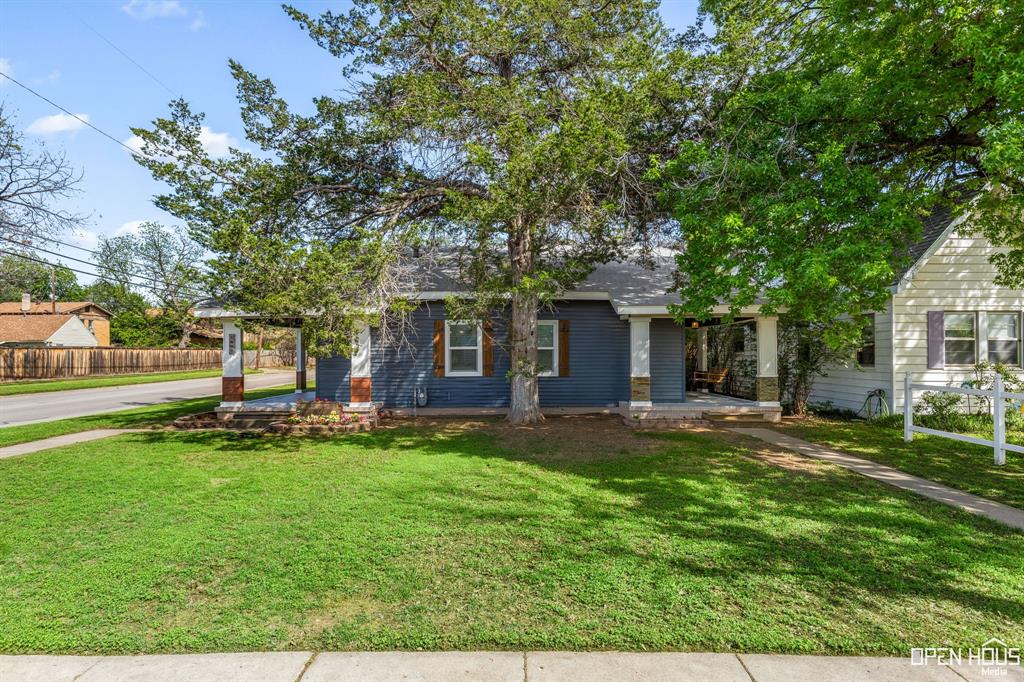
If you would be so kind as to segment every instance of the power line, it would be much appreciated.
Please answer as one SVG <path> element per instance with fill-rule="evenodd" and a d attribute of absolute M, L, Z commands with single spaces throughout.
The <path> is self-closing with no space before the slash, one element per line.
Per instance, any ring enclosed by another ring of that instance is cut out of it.
<path fill-rule="evenodd" d="M 134 154 L 144 155 L 138 152 L 114 137 L 92 124 L 87 120 L 82 118 L 17 80 L 13 78 L 4 72 L 0 72 L 0 75 L 6 78 L 20 87 L 70 116 L 85 125 Z"/>
<path fill-rule="evenodd" d="M 168 287 L 163 287 L 160 281 L 140 275 L 129 274 L 115 268 L 106 267 L 101 265 L 55 252 L 42 249 L 36 249 L 45 253 L 70 260 L 118 275 L 128 280 L 126 284 L 160 294 L 166 294 Z M 3 253 L 53 267 L 63 267 L 71 271 L 103 280 L 107 275 L 75 269 L 65 264 L 57 264 L 21 253 L 0 249 L 0 253 Z M 191 296 L 201 297 L 206 295 L 206 293 L 182 287 L 180 291 Z M 131 278 L 141 279 L 153 283 L 147 284 L 131 281 Z M 4 240 L 15 244 L 20 244 L 12 240 L 0 237 Z"/>
<path fill-rule="evenodd" d="M 173 90 L 138 62 L 89 24 L 79 17 L 75 18 L 101 39 L 135 66 L 152 80 L 162 87 L 174 97 L 180 97 L 180 95 Z"/>
<path fill-rule="evenodd" d="M 77 245 L 72 244 L 47 236 L 36 235 L 26 230 L 21 230 L 8 224 L 6 229 L 11 231 L 42 242 L 51 243 L 85 252 L 97 257 L 102 257 L 99 252 Z M 142 267 L 146 267 L 146 264 L 130 259 L 125 258 L 126 262 Z M 31 248 L 37 248 L 32 245 L 18 242 L 21 246 L 27 246 Z M 202 270 L 200 269 L 201 272 L 209 272 Z"/>
<path fill-rule="evenodd" d="M 26 254 L 7 250 L 0 248 L 0 253 L 30 261 L 54 268 L 64 268 L 72 272 L 96 278 L 102 278 L 103 276 L 96 273 L 77 269 L 63 264 L 53 263 L 43 259 L 33 257 Z M 128 283 L 133 287 L 141 289 L 157 294 L 165 293 L 164 290 L 147 285 L 135 283 Z M 209 295 L 204 292 L 194 292 L 188 291 L 187 293 L 199 299 Z"/>
<path fill-rule="evenodd" d="M 87 120 L 80 117 L 69 110 L 5 73 L 0 70 L 0 75 L 42 100 L 90 128 L 127 150 L 133 155 L 153 161 L 162 161 L 147 154 L 140 150 L 134 149 L 91 123 Z M 215 176 L 227 184 L 234 184 L 234 181 L 219 172 L 200 163 L 178 157 L 172 157 L 177 161 L 197 167 Z"/>

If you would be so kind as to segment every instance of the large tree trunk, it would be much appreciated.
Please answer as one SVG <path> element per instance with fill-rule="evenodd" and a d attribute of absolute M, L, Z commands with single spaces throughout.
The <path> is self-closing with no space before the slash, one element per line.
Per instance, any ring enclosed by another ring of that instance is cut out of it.
<path fill-rule="evenodd" d="M 538 298 L 536 294 L 523 292 L 519 289 L 523 278 L 531 272 L 534 258 L 530 227 L 523 221 L 518 219 L 513 222 L 509 237 L 509 254 L 515 279 L 512 300 L 512 314 L 510 334 L 511 388 L 510 404 L 507 419 L 511 424 L 526 424 L 544 421 L 540 411 L 536 363 L 536 345 Z"/>
<path fill-rule="evenodd" d="M 507 418 L 511 424 L 526 424 L 544 420 L 539 408 L 539 397 L 536 367 L 536 342 L 538 301 L 536 296 L 515 294 L 512 303 L 511 342 L 510 352 L 511 358 L 511 393 L 509 410 Z"/>

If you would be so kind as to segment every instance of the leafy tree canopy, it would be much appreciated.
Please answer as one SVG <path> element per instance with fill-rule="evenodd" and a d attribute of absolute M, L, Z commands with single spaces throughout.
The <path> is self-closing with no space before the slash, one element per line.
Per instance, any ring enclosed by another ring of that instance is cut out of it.
<path fill-rule="evenodd" d="M 182 231 L 168 228 L 158 223 L 149 221 L 142 224 L 136 234 L 127 234 L 101 239 L 97 256 L 102 282 L 111 292 L 120 292 L 119 300 L 131 300 L 128 295 L 132 292 L 143 294 L 160 308 L 162 320 L 152 323 L 161 329 L 178 327 L 178 347 L 186 347 L 197 321 L 193 315 L 193 309 L 197 302 L 205 296 L 201 291 L 203 249 Z"/>
<path fill-rule="evenodd" d="M 0 301 L 20 301 L 23 293 L 30 293 L 34 302 L 49 301 L 51 297 L 51 282 L 53 291 L 58 301 L 82 300 L 86 292 L 78 283 L 75 273 L 66 267 L 59 267 L 52 268 L 41 263 L 16 255 L 0 255 Z M 14 252 L 33 257 L 31 253 L 18 252 Z"/>
<path fill-rule="evenodd" d="M 653 1 L 527 0 L 497 3 L 448 0 L 357 0 L 350 11 L 313 17 L 291 7 L 286 10 L 315 41 L 340 59 L 352 88 L 344 95 L 317 98 L 313 115 L 300 116 L 278 95 L 274 85 L 232 62 L 248 141 L 260 150 L 217 161 L 206 157 L 197 138 L 202 119 L 181 102 L 151 130 L 135 130 L 146 141 L 144 164 L 174 189 L 157 203 L 188 223 L 198 239 L 214 253 L 212 285 L 245 308 L 283 315 L 319 312 L 307 331 L 315 353 L 346 350 L 356 323 L 402 309 L 400 293 L 417 290 L 415 275 L 430 254 L 444 254 L 474 288 L 478 307 L 511 303 L 512 421 L 538 420 L 535 335 L 537 308 L 561 289 L 573 287 L 597 263 L 647 241 L 655 214 L 654 187 L 645 176 L 651 154 L 665 153 L 688 118 L 676 109 L 681 100 L 673 73 L 668 37 Z"/>
<path fill-rule="evenodd" d="M 1013 0 L 776 0 L 753 3 L 742 0 L 704 0 L 701 7 L 716 29 L 702 57 L 700 66 L 704 129 L 660 170 L 686 240 L 687 254 L 679 259 L 682 295 L 690 312 L 706 312 L 717 299 L 731 300 L 738 308 L 762 296 L 769 308 L 785 308 L 797 319 L 827 325 L 826 336 L 832 343 L 859 333 L 859 322 L 837 323 L 841 315 L 882 308 L 899 269 L 907 263 L 907 247 L 920 236 L 920 218 L 941 202 L 961 211 L 966 197 L 980 191 L 972 218 L 976 227 L 1010 252 L 995 257 L 1003 284 L 1024 288 L 1024 48 L 1024 4 Z"/>

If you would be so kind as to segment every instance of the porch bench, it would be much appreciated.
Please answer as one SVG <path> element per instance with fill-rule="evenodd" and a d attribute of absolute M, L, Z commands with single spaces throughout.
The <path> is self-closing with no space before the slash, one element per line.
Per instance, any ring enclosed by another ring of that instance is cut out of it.
<path fill-rule="evenodd" d="M 718 368 L 720 369 L 702 370 L 696 370 L 693 375 L 695 384 L 704 384 L 706 388 L 719 385 L 725 381 L 728 375 L 728 368 Z"/>

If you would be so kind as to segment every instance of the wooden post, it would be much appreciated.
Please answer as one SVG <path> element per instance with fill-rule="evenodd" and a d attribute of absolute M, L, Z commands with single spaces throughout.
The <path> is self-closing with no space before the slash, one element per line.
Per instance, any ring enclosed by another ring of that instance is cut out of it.
<path fill-rule="evenodd" d="M 1003 386 L 1002 377 L 997 373 L 994 380 L 993 412 L 994 430 L 994 464 L 1000 466 L 1005 465 L 1005 420 L 1004 416 L 1005 408 L 1005 403 L 1003 395 Z"/>
<path fill-rule="evenodd" d="M 777 328 L 778 318 L 773 316 L 760 316 L 756 317 L 757 355 L 756 396 L 759 405 L 776 407 L 781 405 L 778 374 L 778 333 Z"/>
<path fill-rule="evenodd" d="M 904 441 L 911 442 L 913 438 L 912 424 L 913 414 L 912 405 L 913 399 L 912 386 L 912 378 L 910 372 L 906 372 L 904 382 L 904 392 L 903 396 L 904 406 Z"/>
<path fill-rule="evenodd" d="M 648 407 L 652 406 L 651 393 L 650 352 L 650 318 L 642 317 L 630 317 L 630 324 L 630 407 Z"/>
<path fill-rule="evenodd" d="M 222 398 L 221 407 L 230 408 L 240 408 L 244 400 L 244 352 L 242 342 L 242 334 L 235 320 L 226 320 L 223 325 L 222 370 Z"/>
<path fill-rule="evenodd" d="M 305 392 L 307 384 L 306 377 L 306 367 L 307 361 L 302 332 L 301 327 L 294 328 L 295 356 L 295 366 L 296 374 L 295 393 L 300 394 Z"/>
<path fill-rule="evenodd" d="M 355 347 L 350 366 L 350 405 L 361 407 L 368 407 L 372 405 L 372 380 L 371 345 L 372 341 L 370 327 L 364 323 L 357 333 L 354 343 Z"/>
<path fill-rule="evenodd" d="M 708 327 L 701 326 L 697 331 L 697 368 L 699 371 L 708 372 Z M 709 392 L 708 382 L 705 381 L 701 392 L 705 393 Z"/>

